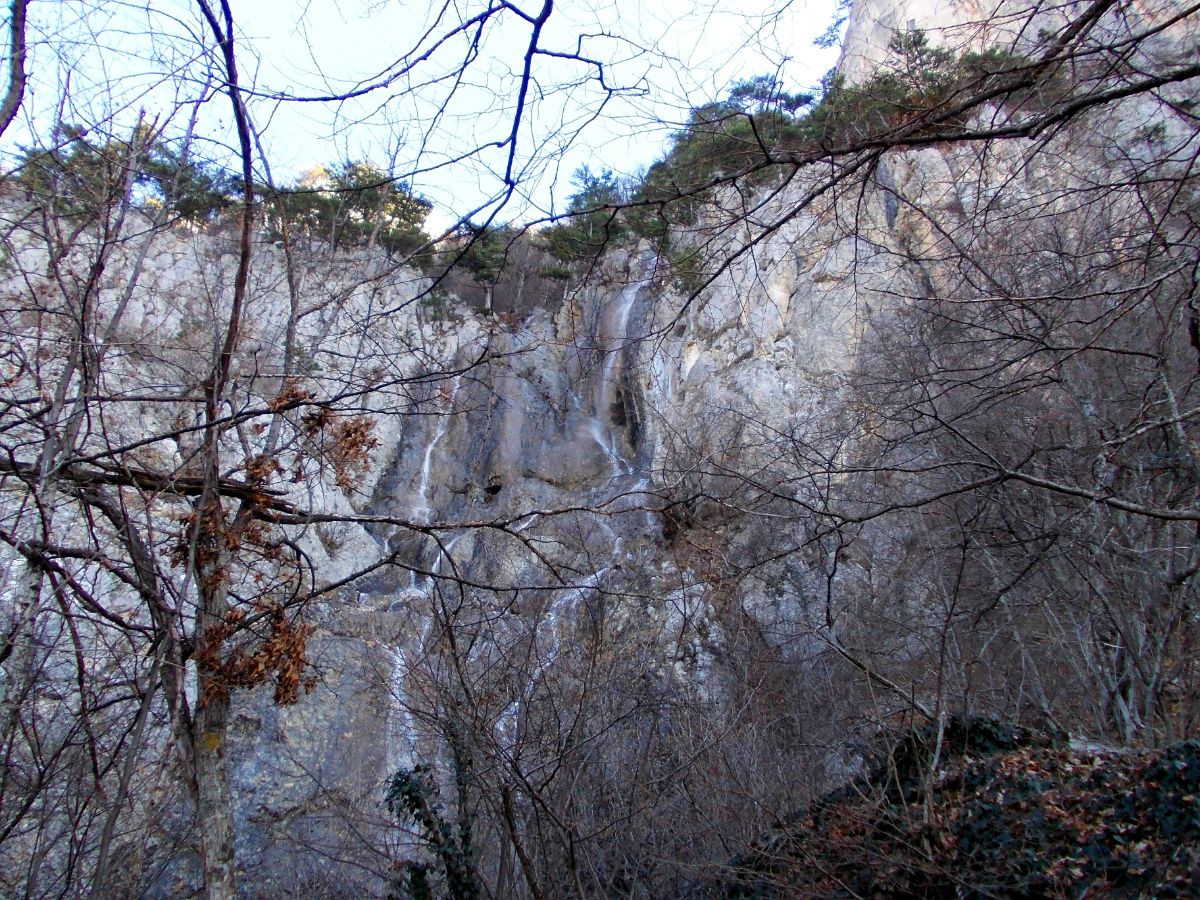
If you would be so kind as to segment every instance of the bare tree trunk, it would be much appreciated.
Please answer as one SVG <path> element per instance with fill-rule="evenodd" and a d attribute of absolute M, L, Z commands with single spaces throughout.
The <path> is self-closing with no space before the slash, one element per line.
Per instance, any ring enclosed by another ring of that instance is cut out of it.
<path fill-rule="evenodd" d="M 223 625 L 228 605 L 228 532 L 240 526 L 225 519 L 219 487 L 221 467 L 219 408 L 227 386 L 234 353 L 238 345 L 247 292 L 255 198 L 250 125 L 240 92 L 234 54 L 234 27 L 228 0 L 220 0 L 221 21 L 206 0 L 197 1 L 219 45 L 238 134 L 242 166 L 243 208 L 241 212 L 240 252 L 228 325 L 206 389 L 206 460 L 205 491 L 197 505 L 192 556 L 200 604 L 197 614 L 195 644 L 198 654 L 212 654 L 209 662 L 218 668 L 205 672 L 200 661 L 198 700 L 192 741 L 197 809 L 202 838 L 206 895 L 211 900 L 229 900 L 236 896 L 236 869 L 233 810 L 226 761 L 226 747 L 229 706 L 228 685 L 218 682 Z"/>
<path fill-rule="evenodd" d="M 198 816 L 202 846 L 206 896 L 211 900 L 232 900 L 236 895 L 236 867 L 232 802 L 225 756 L 229 702 L 228 695 L 220 691 L 206 692 L 202 686 L 201 702 L 195 720 L 193 745 Z"/>
<path fill-rule="evenodd" d="M 26 14 L 29 0 L 13 0 L 10 12 L 9 84 L 4 98 L 0 106 L 0 136 L 5 132 L 15 117 L 23 99 L 27 75 L 25 71 L 26 53 Z"/>

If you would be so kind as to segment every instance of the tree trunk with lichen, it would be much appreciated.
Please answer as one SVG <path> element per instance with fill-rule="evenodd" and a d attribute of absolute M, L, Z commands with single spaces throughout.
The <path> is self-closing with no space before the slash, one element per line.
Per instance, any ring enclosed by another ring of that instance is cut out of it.
<path fill-rule="evenodd" d="M 199 707 L 194 722 L 194 756 L 196 801 L 202 848 L 206 896 L 211 900 L 225 900 L 236 896 L 236 866 L 232 804 L 226 760 L 226 746 L 229 699 L 219 691 L 206 691 L 202 676 Z"/>
<path fill-rule="evenodd" d="M 237 894 L 233 810 L 226 758 L 229 690 L 221 664 L 222 644 L 228 633 L 225 620 L 228 608 L 229 532 L 217 487 L 217 444 L 213 439 L 209 458 L 214 461 L 206 481 L 206 490 L 197 509 L 193 557 L 199 603 L 195 632 L 195 658 L 198 682 L 197 705 L 192 723 L 192 754 L 195 799 L 201 839 L 206 897 L 210 900 L 232 900 Z"/>

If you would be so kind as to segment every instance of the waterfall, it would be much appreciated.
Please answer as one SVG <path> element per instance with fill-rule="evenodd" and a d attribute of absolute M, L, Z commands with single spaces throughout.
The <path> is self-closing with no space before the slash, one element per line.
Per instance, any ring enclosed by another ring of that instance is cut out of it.
<path fill-rule="evenodd" d="M 621 291 L 614 302 L 606 304 L 597 327 L 597 338 L 603 352 L 603 362 L 594 395 L 594 414 L 587 421 L 587 432 L 611 462 L 613 479 L 629 475 L 634 471 L 632 464 L 621 453 L 614 428 L 614 424 L 613 409 L 618 393 L 617 373 L 619 359 L 627 343 L 628 323 L 634 304 L 646 281 L 631 281 Z"/>
<path fill-rule="evenodd" d="M 618 361 L 627 341 L 628 323 L 634 303 L 645 282 L 633 281 L 624 287 L 613 304 L 606 306 L 604 319 L 612 319 L 607 324 L 602 320 L 598 337 L 603 347 L 604 359 L 601 377 L 597 388 L 596 409 L 597 417 L 610 420 L 616 385 L 615 375 Z"/>
<path fill-rule="evenodd" d="M 552 670 L 574 651 L 578 633 L 605 605 L 605 598 L 622 589 L 642 534 L 652 533 L 657 527 L 652 513 L 646 511 L 644 528 L 636 510 L 645 505 L 650 482 L 647 473 L 639 471 L 622 430 L 627 427 L 624 388 L 625 349 L 629 343 L 635 304 L 649 280 L 637 275 L 607 294 L 589 295 L 595 306 L 585 311 L 584 318 L 595 326 L 594 339 L 583 353 L 582 374 L 568 387 L 570 429 L 555 436 L 569 442 L 562 450 L 580 460 L 588 475 L 586 503 L 596 505 L 589 548 L 596 553 L 584 561 L 572 560 L 577 574 L 550 589 L 530 622 L 514 619 L 510 628 L 529 628 L 528 639 L 533 642 L 529 666 L 492 724 L 494 737 L 503 745 L 518 743 L 525 715 Z M 410 448 L 410 499 L 414 523 L 426 524 L 444 519 L 437 483 L 448 454 L 463 453 L 462 438 L 472 435 L 449 434 L 458 380 L 434 400 L 436 418 L 428 420 L 425 443 Z M 442 545 L 431 548 L 432 537 L 422 537 L 420 555 L 426 574 L 412 573 L 411 597 L 435 602 L 440 585 L 455 590 L 450 576 L 476 557 L 476 544 L 459 556 L 456 546 L 473 531 L 466 529 L 443 533 Z M 513 533 L 523 532 L 541 522 L 542 513 L 530 513 L 512 526 Z M 406 676 L 403 659 L 399 660 L 394 690 L 404 696 Z M 521 391 L 498 392 L 501 403 L 518 403 Z M 409 654 L 426 652 L 423 639 Z M 599 461 L 591 446 L 604 453 Z"/>
<path fill-rule="evenodd" d="M 406 652 L 401 646 L 391 648 L 391 665 L 388 680 L 388 689 L 391 700 L 388 706 L 387 725 L 388 736 L 386 766 L 389 774 L 403 768 L 413 767 L 416 750 L 417 728 L 407 702 L 405 679 L 408 674 L 408 664 Z"/>
<path fill-rule="evenodd" d="M 412 507 L 412 516 L 415 521 L 425 524 L 432 520 L 434 511 L 429 504 L 429 494 L 430 478 L 434 451 L 437 445 L 448 432 L 454 410 L 454 404 L 461 381 L 461 375 L 456 375 L 451 379 L 448 389 L 444 384 L 439 391 L 438 398 L 443 402 L 439 403 L 435 400 L 434 408 L 437 422 L 432 436 L 425 448 L 416 493 L 418 500 Z M 443 409 L 438 409 L 439 404 Z"/>

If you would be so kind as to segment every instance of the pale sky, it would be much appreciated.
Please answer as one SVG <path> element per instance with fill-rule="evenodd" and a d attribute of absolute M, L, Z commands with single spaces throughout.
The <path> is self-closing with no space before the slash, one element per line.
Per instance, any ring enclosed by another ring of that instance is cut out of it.
<path fill-rule="evenodd" d="M 393 166 L 439 207 L 436 224 L 497 197 L 508 151 L 491 149 L 454 163 L 455 158 L 508 135 L 531 25 L 508 12 L 490 20 L 464 69 L 468 43 L 461 35 L 437 46 L 421 34 L 439 34 L 487 8 L 478 0 L 464 0 L 437 22 L 425 0 L 230 0 L 238 33 L 238 59 L 243 86 L 261 92 L 248 102 L 275 178 L 286 182 L 317 163 L 364 158 Z M 778 70 L 791 90 L 811 86 L 835 62 L 834 55 L 811 44 L 832 19 L 834 0 L 739 0 L 735 3 L 613 0 L 559 0 L 539 36 L 542 50 L 585 55 L 605 64 L 605 81 L 620 91 L 604 103 L 593 65 L 540 55 L 534 59 L 532 86 L 518 144 L 519 195 L 499 216 L 503 220 L 561 211 L 570 192 L 569 175 L 582 163 L 628 175 L 655 160 L 690 107 L 722 96 L 733 81 Z M 31 79 L 23 126 L 5 138 L 6 152 L 57 118 L 103 129 L 132 127 L 140 109 L 182 132 L 193 112 L 212 156 L 235 141 L 226 97 L 218 95 L 196 108 L 206 71 L 197 36 L 207 36 L 193 0 L 43 2 L 33 5 Z M 339 94 L 383 80 L 413 48 L 423 59 L 409 74 L 345 103 L 281 102 L 276 97 Z M 536 16 L 541 0 L 521 0 L 521 10 Z"/>

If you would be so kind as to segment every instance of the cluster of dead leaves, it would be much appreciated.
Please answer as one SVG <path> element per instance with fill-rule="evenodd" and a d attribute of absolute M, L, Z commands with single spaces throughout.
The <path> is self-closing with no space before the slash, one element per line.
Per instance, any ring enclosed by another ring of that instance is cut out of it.
<path fill-rule="evenodd" d="M 250 625 L 246 612 L 240 609 L 230 610 L 221 622 L 206 628 L 205 638 L 195 655 L 199 673 L 204 680 L 207 696 L 214 699 L 226 699 L 233 688 L 253 688 L 274 677 L 275 683 L 274 701 L 281 706 L 297 703 L 302 688 L 308 694 L 315 685 L 315 679 L 303 677 L 307 662 L 306 651 L 308 639 L 314 629 L 311 624 L 291 619 L 283 605 L 278 604 L 263 613 L 256 614 L 254 626 Z M 259 622 L 266 625 L 266 637 L 254 639 L 252 635 Z M 237 643 L 231 641 L 240 631 L 252 639 Z"/>
<path fill-rule="evenodd" d="M 371 453 L 378 447 L 378 439 L 374 436 L 375 420 L 368 416 L 342 416 L 325 407 L 319 407 L 302 417 L 303 430 L 318 449 L 319 455 L 333 468 L 336 486 L 346 491 L 352 490 L 358 477 L 369 468 Z"/>

